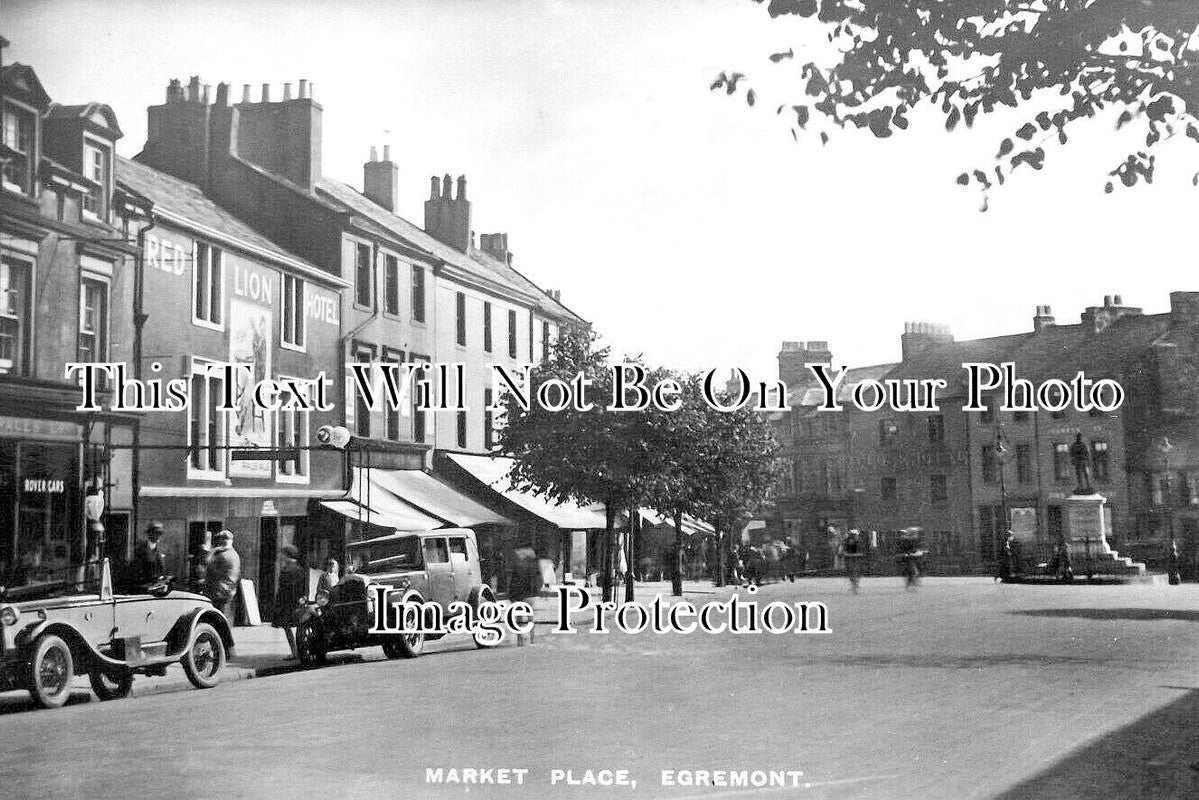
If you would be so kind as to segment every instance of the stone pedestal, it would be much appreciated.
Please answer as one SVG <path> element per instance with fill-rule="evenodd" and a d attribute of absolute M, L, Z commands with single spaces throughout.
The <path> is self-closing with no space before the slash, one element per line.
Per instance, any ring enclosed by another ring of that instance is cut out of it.
<path fill-rule="evenodd" d="M 1106 498 L 1098 494 L 1084 495 L 1074 494 L 1064 500 L 1065 537 L 1071 558 L 1073 571 L 1077 575 L 1116 575 L 1120 576 L 1141 575 L 1145 574 L 1145 566 L 1126 557 L 1122 557 L 1112 549 L 1107 539 L 1107 529 L 1105 511 Z"/>

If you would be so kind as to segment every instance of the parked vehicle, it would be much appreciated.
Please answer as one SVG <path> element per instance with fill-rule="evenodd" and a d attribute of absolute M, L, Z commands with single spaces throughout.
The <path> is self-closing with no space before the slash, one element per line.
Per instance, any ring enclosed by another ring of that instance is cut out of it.
<path fill-rule="evenodd" d="M 198 688 L 215 687 L 233 641 L 228 622 L 206 597 L 173 589 L 168 577 L 142 593 L 122 594 L 115 593 L 108 559 L 87 566 L 83 580 L 44 581 L 36 585 L 0 589 L 0 686 L 7 689 L 26 688 L 39 706 L 55 709 L 69 699 L 73 677 L 87 673 L 96 696 L 104 701 L 129 695 L 135 674 L 162 675 L 169 664 L 180 663 L 191 683 Z"/>
<path fill-rule="evenodd" d="M 476 609 L 482 602 L 495 602 L 493 591 L 482 581 L 477 543 L 473 530 L 456 528 L 421 532 L 400 532 L 349 544 L 347 548 L 347 576 L 330 591 L 326 603 L 311 603 L 296 632 L 296 642 L 299 659 L 309 667 L 324 664 L 328 652 L 381 645 L 388 658 L 414 658 L 422 652 L 425 641 L 440 638 L 439 634 L 416 632 L 400 634 L 369 633 L 374 618 L 375 584 L 383 584 L 399 591 L 403 602 L 435 602 L 446 612 L 453 601 L 467 602 Z"/>

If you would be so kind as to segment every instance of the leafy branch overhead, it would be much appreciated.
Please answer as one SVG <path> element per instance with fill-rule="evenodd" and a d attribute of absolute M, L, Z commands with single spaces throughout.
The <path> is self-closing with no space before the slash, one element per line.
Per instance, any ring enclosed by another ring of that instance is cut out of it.
<path fill-rule="evenodd" d="M 769 16 L 811 18 L 822 27 L 833 58 L 801 61 L 795 48 L 769 54 L 769 70 L 784 70 L 797 95 L 777 107 L 777 114 L 788 117 L 793 138 L 812 132 L 825 144 L 838 129 L 863 127 L 882 139 L 908 127 L 910 113 L 923 102 L 940 109 L 947 131 L 972 126 L 978 117 L 1006 107 L 1029 115 L 999 143 L 992 163 L 959 174 L 959 185 L 979 184 L 984 193 L 1018 170 L 1041 170 L 1051 149 L 1066 145 L 1075 124 L 1106 111 L 1119 112 L 1116 128 L 1137 127 L 1136 149 L 1109 169 L 1105 191 L 1154 179 L 1155 148 L 1180 133 L 1199 142 L 1199 3 L 1195 0 L 767 0 Z M 721 73 L 710 87 L 733 95 L 742 90 L 750 106 L 758 99 L 745 73 Z"/>

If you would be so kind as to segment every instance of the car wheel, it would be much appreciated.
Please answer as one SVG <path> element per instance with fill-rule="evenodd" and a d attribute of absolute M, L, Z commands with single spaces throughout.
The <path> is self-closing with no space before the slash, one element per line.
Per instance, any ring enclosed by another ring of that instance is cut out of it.
<path fill-rule="evenodd" d="M 194 629 L 191 642 L 181 661 L 185 673 L 192 684 L 198 689 L 213 688 L 219 681 L 219 674 L 224 665 L 226 658 L 224 643 L 215 629 L 209 623 L 199 623 Z"/>
<path fill-rule="evenodd" d="M 400 637 L 399 635 L 392 635 L 388 640 L 383 643 L 382 648 L 384 655 L 389 659 L 397 659 L 403 657 L 404 653 L 401 646 L 398 641 Z"/>
<path fill-rule="evenodd" d="M 326 648 L 320 631 L 313 622 L 306 620 L 298 626 L 295 634 L 297 655 L 302 665 L 309 668 L 323 666 L 326 661 Z"/>
<path fill-rule="evenodd" d="M 89 675 L 91 686 L 98 699 L 102 701 L 126 698 L 131 692 L 134 676 L 133 671 L 128 669 L 103 667 L 97 665 Z"/>
<path fill-rule="evenodd" d="M 57 708 L 65 704 L 71 693 L 71 686 L 74 675 L 72 655 L 66 642 L 55 634 L 42 634 L 34 643 L 30 665 L 29 690 L 35 702 L 45 708 Z"/>
<path fill-rule="evenodd" d="M 397 656 L 405 658 L 414 658 L 420 655 L 423 650 L 425 639 L 425 635 L 422 631 L 417 633 L 399 634 L 394 636 L 394 646 Z M 388 646 L 385 646 L 385 653 L 390 658 L 397 657 L 387 653 Z"/>
<path fill-rule="evenodd" d="M 490 587 L 483 586 L 479 591 L 473 603 L 475 611 L 477 612 L 481 604 L 485 602 L 494 603 L 495 599 L 494 595 Z M 495 649 L 491 646 L 481 643 L 478 636 L 473 636 L 476 648 L 481 649 Z"/>

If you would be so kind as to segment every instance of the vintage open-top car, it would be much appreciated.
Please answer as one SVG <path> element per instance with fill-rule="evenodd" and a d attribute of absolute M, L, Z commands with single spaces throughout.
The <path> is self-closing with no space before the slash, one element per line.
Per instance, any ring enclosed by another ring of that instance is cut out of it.
<path fill-rule="evenodd" d="M 162 675 L 169 664 L 180 663 L 191 683 L 199 689 L 215 686 L 233 641 L 228 622 L 206 597 L 172 589 L 169 578 L 147 588 L 144 593 L 115 593 L 108 559 L 86 566 L 83 575 L 64 580 L 0 589 L 0 689 L 26 688 L 39 705 L 49 708 L 62 706 L 70 695 L 73 676 L 87 673 L 95 693 L 102 701 L 129 695 L 135 673 Z"/>
<path fill-rule="evenodd" d="M 420 532 L 399 532 L 351 543 L 347 547 L 347 566 L 354 571 L 333 588 L 328 597 L 310 605 L 296 632 L 297 651 L 302 663 L 309 666 L 322 665 L 328 652 L 380 645 L 389 658 L 415 657 L 421 653 L 425 641 L 439 638 L 440 634 L 412 633 L 371 633 L 375 596 L 372 584 L 383 584 L 395 590 L 402 602 L 434 602 L 446 612 L 453 601 L 465 602 L 477 609 L 481 602 L 495 602 L 491 588 L 482 581 L 477 543 L 473 530 L 454 528 Z"/>

